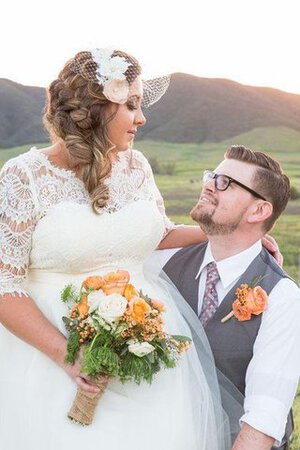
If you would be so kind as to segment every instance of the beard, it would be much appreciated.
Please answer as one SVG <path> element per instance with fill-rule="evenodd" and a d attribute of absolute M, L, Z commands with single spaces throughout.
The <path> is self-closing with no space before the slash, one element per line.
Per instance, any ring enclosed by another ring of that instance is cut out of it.
<path fill-rule="evenodd" d="M 236 219 L 229 221 L 225 223 L 219 223 L 214 220 L 215 209 L 211 212 L 207 212 L 203 211 L 196 205 L 192 210 L 190 214 L 193 220 L 197 222 L 206 235 L 226 235 L 230 234 L 235 231 L 238 227 L 242 218 L 243 214 L 242 212 Z"/>

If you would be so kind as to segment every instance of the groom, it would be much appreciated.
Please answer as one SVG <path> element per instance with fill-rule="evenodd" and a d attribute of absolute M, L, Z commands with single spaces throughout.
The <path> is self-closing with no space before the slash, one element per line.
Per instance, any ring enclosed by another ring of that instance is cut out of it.
<path fill-rule="evenodd" d="M 208 242 L 177 250 L 164 266 L 164 270 L 196 313 L 205 330 L 213 352 L 217 368 L 233 383 L 244 396 L 244 413 L 240 419 L 241 428 L 231 450 L 267 450 L 274 448 L 287 449 L 292 427 L 292 417 L 289 413 L 297 387 L 300 373 L 300 291 L 294 282 L 282 271 L 273 258 L 261 245 L 261 239 L 274 224 L 287 205 L 290 192 L 289 179 L 283 173 L 279 164 L 269 156 L 260 152 L 254 152 L 242 146 L 233 146 L 225 153 L 225 158 L 213 172 L 205 171 L 203 179 L 203 188 L 198 202 L 191 212 L 191 216 L 201 227 L 208 237 Z M 261 280 L 255 284 L 260 285 L 268 294 L 267 307 L 264 313 L 251 316 L 251 320 L 239 321 L 235 316 L 222 324 L 221 320 L 231 311 L 237 288 L 246 283 L 250 285 L 259 275 Z M 159 256 L 161 262 L 170 258 L 170 250 L 164 250 Z"/>

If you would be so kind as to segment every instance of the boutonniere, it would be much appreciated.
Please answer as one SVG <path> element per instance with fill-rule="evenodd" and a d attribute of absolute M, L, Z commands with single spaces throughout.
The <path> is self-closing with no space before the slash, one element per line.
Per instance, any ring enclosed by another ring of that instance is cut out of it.
<path fill-rule="evenodd" d="M 257 315 L 261 314 L 265 310 L 267 306 L 268 296 L 264 289 L 262 289 L 260 285 L 255 286 L 257 282 L 261 280 L 264 277 L 260 277 L 255 279 L 251 285 L 246 284 L 242 284 L 237 288 L 235 293 L 236 299 L 232 305 L 232 311 L 224 317 L 222 318 L 221 322 L 223 323 L 230 319 L 231 317 L 235 316 L 238 321 L 245 321 L 250 320 L 252 314 Z"/>

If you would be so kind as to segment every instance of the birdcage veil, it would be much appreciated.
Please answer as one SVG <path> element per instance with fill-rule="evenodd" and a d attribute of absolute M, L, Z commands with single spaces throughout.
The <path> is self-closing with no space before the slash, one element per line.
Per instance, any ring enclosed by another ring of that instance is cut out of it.
<path fill-rule="evenodd" d="M 126 103 L 130 97 L 134 94 L 134 82 L 141 73 L 141 69 L 137 60 L 126 53 L 109 48 L 98 49 L 98 48 L 88 51 L 79 52 L 70 62 L 70 69 L 75 73 L 79 74 L 88 81 L 93 81 L 98 83 L 103 89 L 103 95 L 109 100 L 115 103 L 122 104 Z M 170 74 L 164 76 L 142 81 L 143 92 L 142 107 L 147 108 L 157 102 L 165 93 L 168 88 L 170 81 Z"/>

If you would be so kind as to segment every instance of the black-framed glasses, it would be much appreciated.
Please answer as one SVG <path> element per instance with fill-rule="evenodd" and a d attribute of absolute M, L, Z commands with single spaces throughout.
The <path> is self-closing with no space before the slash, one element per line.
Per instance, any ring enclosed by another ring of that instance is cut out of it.
<path fill-rule="evenodd" d="M 247 186 L 229 176 L 222 174 L 218 174 L 208 170 L 205 170 L 203 174 L 203 183 L 206 183 L 211 180 L 214 180 L 214 184 L 216 189 L 220 191 L 225 191 L 229 187 L 231 183 L 234 183 L 246 190 L 254 196 L 265 201 L 266 201 L 266 198 L 261 195 Z"/>

